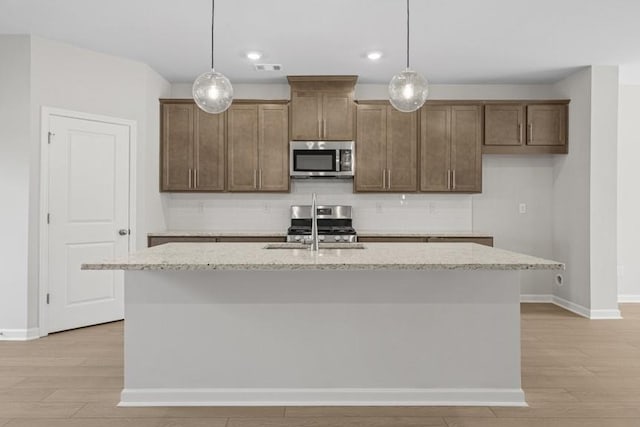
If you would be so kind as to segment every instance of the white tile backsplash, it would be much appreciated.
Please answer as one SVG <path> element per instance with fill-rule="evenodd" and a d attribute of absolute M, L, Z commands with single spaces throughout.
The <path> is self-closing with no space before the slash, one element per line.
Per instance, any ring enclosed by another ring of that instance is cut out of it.
<path fill-rule="evenodd" d="M 345 204 L 354 206 L 354 226 L 358 231 L 421 232 L 450 231 L 472 231 L 472 200 L 470 195 L 398 194 L 371 194 L 353 193 L 353 182 L 349 180 L 292 180 L 291 193 L 249 193 L 167 194 L 167 225 L 169 230 L 192 230 L 197 229 L 217 231 L 241 231 L 282 232 L 289 226 L 289 206 L 295 204 L 310 204 L 312 191 L 318 193 L 318 204 Z"/>

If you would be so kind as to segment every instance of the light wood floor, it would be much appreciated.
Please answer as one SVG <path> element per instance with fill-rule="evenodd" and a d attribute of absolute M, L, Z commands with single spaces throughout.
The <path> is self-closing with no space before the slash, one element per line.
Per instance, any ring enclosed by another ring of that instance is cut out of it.
<path fill-rule="evenodd" d="M 623 321 L 590 321 L 548 304 L 523 304 L 522 309 L 523 385 L 530 407 L 524 408 L 484 407 L 319 407 L 216 408 L 204 407 L 116 408 L 122 383 L 122 322 L 108 324 L 61 333 L 30 342 L 0 342 L 0 427 L 242 427 L 300 426 L 305 427 L 369 427 L 392 426 L 506 427 L 511 426 L 540 427 L 640 427 L 640 305 L 622 305 Z"/>

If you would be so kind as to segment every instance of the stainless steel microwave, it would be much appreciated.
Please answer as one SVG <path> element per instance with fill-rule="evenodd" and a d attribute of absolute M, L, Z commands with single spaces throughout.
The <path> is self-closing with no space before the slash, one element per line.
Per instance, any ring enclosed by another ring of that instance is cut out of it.
<path fill-rule="evenodd" d="M 329 177 L 338 178 L 353 178 L 355 169 L 355 145 L 353 141 L 290 141 L 290 176 L 293 178 Z"/>

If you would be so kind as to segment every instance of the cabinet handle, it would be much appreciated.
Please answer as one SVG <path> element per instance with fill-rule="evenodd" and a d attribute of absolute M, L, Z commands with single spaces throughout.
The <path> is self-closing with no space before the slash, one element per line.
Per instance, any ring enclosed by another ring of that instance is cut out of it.
<path fill-rule="evenodd" d="M 189 168 L 188 173 L 188 188 L 191 189 L 192 187 L 192 170 L 193 169 Z"/>
<path fill-rule="evenodd" d="M 262 189 L 262 169 L 259 169 L 259 189 Z"/>
<path fill-rule="evenodd" d="M 323 122 L 323 138 L 326 138 L 327 131 L 326 130 L 326 119 L 324 119 Z"/>
<path fill-rule="evenodd" d="M 456 188 L 456 171 L 454 168 L 452 172 L 453 177 L 452 184 L 453 190 L 457 189 Z"/>
<path fill-rule="evenodd" d="M 383 184 L 383 190 L 386 189 L 386 169 L 384 169 L 382 170 Z"/>
<path fill-rule="evenodd" d="M 319 139 L 322 139 L 322 120 L 318 119 L 318 133 Z"/>
<path fill-rule="evenodd" d="M 533 130 L 532 123 L 529 123 L 528 126 L 529 133 L 528 138 L 528 142 L 531 142 L 533 139 Z"/>
<path fill-rule="evenodd" d="M 519 142 L 521 145 L 522 141 L 522 126 L 520 122 L 518 125 L 518 136 Z"/>
<path fill-rule="evenodd" d="M 256 190 L 257 188 L 257 169 L 254 169 L 253 180 L 253 186 Z"/>
<path fill-rule="evenodd" d="M 390 191 L 391 189 L 391 169 L 390 169 L 387 170 L 388 176 L 387 184 L 389 186 L 387 187 Z"/>
<path fill-rule="evenodd" d="M 194 188 L 197 188 L 198 186 L 198 178 L 197 169 L 194 169 L 193 173 L 194 179 L 193 178 L 194 184 Z"/>
<path fill-rule="evenodd" d="M 447 170 L 447 189 L 450 190 L 451 188 L 451 170 Z"/>

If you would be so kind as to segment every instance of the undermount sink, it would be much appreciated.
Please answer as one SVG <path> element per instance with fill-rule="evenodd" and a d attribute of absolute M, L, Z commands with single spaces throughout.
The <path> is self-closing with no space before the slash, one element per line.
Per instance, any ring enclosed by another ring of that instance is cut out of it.
<path fill-rule="evenodd" d="M 361 243 L 325 243 L 319 242 L 319 249 L 363 249 L 366 247 Z M 310 245 L 302 243 L 270 243 L 265 245 L 264 249 L 308 249 Z"/>

